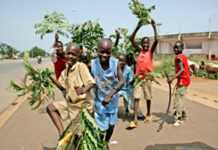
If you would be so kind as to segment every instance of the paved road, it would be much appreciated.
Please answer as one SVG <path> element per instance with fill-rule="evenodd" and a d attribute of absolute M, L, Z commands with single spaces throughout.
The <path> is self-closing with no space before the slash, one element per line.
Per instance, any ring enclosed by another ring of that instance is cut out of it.
<path fill-rule="evenodd" d="M 4 109 L 12 102 L 13 102 L 16 96 L 15 93 L 12 92 L 9 87 L 10 83 L 10 80 L 19 81 L 21 81 L 24 75 L 24 70 L 22 60 L 1 60 L 0 63 L 0 112 Z M 34 59 L 30 61 L 34 66 L 41 67 L 46 64 L 49 63 L 50 60 L 48 59 L 44 59 L 42 64 L 37 66 L 36 59 Z"/>
<path fill-rule="evenodd" d="M 189 119 L 181 126 L 176 128 L 172 126 L 170 122 L 171 118 L 167 116 L 168 121 L 160 132 L 156 132 L 160 122 L 156 122 L 145 124 L 141 121 L 137 129 L 128 132 L 125 128 L 128 124 L 121 113 L 118 125 L 116 127 L 112 140 L 118 140 L 118 145 L 111 145 L 111 150 L 214 150 L 218 149 L 218 110 L 203 105 L 192 101 L 187 100 L 187 109 L 189 113 Z M 57 139 L 57 133 L 46 113 L 33 112 L 29 107 L 27 102 L 25 102 L 12 117 L 0 130 L 0 149 L 5 150 L 54 150 Z M 161 118 L 166 117 L 163 112 L 165 111 L 168 97 L 166 92 L 160 90 L 154 89 L 154 98 L 152 107 L 154 118 Z M 144 109 L 145 107 L 145 102 L 141 102 Z"/>

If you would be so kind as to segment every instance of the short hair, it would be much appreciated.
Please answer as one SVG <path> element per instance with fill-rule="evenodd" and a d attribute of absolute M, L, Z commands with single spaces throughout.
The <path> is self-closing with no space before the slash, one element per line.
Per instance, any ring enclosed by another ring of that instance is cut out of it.
<path fill-rule="evenodd" d="M 183 50 L 184 48 L 184 43 L 180 40 L 176 41 L 176 42 L 173 48 L 174 49 L 178 48 L 179 50 Z"/>
<path fill-rule="evenodd" d="M 103 42 L 108 42 L 112 47 L 112 40 L 109 38 L 104 38 L 100 40 L 99 39 L 98 46 L 99 48 L 100 46 Z"/>
<path fill-rule="evenodd" d="M 60 41 L 56 41 L 53 45 L 53 47 L 56 47 L 59 43 L 63 48 L 63 43 Z"/>
<path fill-rule="evenodd" d="M 66 51 L 67 53 L 69 51 L 71 47 L 73 47 L 78 50 L 79 50 L 80 53 L 80 46 L 78 44 L 70 42 L 70 43 L 67 44 Z"/>
<path fill-rule="evenodd" d="M 143 42 L 146 38 L 150 43 L 150 38 L 146 36 L 141 39 L 141 43 L 143 43 Z"/>

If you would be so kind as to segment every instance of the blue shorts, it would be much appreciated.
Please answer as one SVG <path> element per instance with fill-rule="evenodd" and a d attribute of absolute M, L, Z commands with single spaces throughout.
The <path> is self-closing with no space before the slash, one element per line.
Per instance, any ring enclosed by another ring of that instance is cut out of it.
<path fill-rule="evenodd" d="M 95 120 L 97 124 L 102 131 L 106 131 L 109 127 L 109 125 L 115 125 L 117 123 L 118 119 L 118 113 L 117 111 L 114 113 L 104 113 L 100 114 L 95 112 Z"/>

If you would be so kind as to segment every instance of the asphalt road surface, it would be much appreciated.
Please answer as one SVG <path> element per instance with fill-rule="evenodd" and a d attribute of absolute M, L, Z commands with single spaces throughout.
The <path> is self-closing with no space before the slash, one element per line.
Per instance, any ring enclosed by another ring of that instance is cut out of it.
<path fill-rule="evenodd" d="M 1 60 L 0 63 L 0 112 L 4 110 L 7 106 L 15 100 L 16 96 L 16 95 L 10 88 L 10 81 L 13 80 L 17 82 L 23 81 L 22 80 L 24 76 L 24 72 L 23 61 L 21 60 Z M 30 60 L 31 64 L 37 67 L 42 67 L 47 64 L 50 63 L 50 59 L 46 58 L 47 59 L 43 59 L 42 64 L 38 65 L 36 59 L 34 59 Z"/>

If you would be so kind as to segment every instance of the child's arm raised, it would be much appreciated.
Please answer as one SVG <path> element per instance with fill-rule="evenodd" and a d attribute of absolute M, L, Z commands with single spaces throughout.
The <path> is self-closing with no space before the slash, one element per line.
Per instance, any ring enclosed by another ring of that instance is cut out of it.
<path fill-rule="evenodd" d="M 152 45 L 151 50 L 152 54 L 153 54 L 157 46 L 158 42 L 157 33 L 156 24 L 154 20 L 152 18 L 151 20 L 151 24 L 154 31 L 154 41 Z"/>
<path fill-rule="evenodd" d="M 136 34 L 140 28 L 141 28 L 143 24 L 142 21 L 139 21 L 135 29 L 131 35 L 130 38 L 130 42 L 131 40 L 132 46 L 136 49 L 140 49 L 140 47 L 136 44 L 135 39 Z"/>

